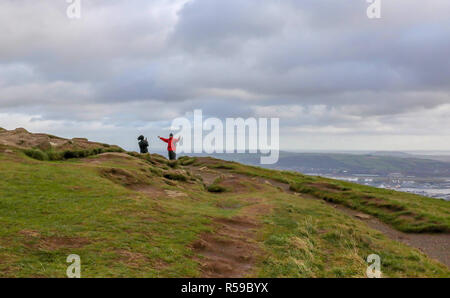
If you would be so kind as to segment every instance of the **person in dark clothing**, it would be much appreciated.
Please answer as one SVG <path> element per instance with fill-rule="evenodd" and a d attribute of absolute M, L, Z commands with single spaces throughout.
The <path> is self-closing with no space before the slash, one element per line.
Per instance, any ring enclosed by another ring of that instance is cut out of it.
<path fill-rule="evenodd" d="M 169 160 L 176 160 L 176 144 L 180 141 L 181 137 L 177 138 L 179 139 L 174 139 L 173 135 L 171 132 L 169 139 L 163 138 L 159 136 L 157 137 L 159 138 L 163 141 L 169 144 L 168 145 L 167 149 L 168 151 Z"/>
<path fill-rule="evenodd" d="M 149 152 L 148 151 L 149 144 L 146 137 L 145 139 L 143 135 L 142 135 L 138 137 L 140 152 L 141 154 L 145 154 Z"/>

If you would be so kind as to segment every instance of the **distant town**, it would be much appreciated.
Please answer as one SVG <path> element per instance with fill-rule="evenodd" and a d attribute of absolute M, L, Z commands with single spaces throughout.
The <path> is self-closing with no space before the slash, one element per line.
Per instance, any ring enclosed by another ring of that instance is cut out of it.
<path fill-rule="evenodd" d="M 365 185 L 368 185 L 380 188 L 392 189 L 398 191 L 403 191 L 434 198 L 447 200 L 450 201 L 450 178 L 419 178 L 411 176 L 404 176 L 400 173 L 393 173 L 387 176 L 357 174 L 349 175 L 331 175 L 324 173 L 319 174 L 315 173 L 304 173 L 311 175 L 317 175 L 329 178 L 352 182 Z"/>
<path fill-rule="evenodd" d="M 438 199 L 450 200 L 450 155 L 443 153 L 428 154 L 396 152 L 356 152 L 310 153 L 280 152 L 279 162 L 275 165 L 266 167 L 281 170 L 289 170 L 311 175 L 321 176 L 336 179 L 382 188 L 413 193 Z M 258 164 L 258 155 L 246 154 L 217 154 L 216 157 L 253 165 L 263 166 Z"/>

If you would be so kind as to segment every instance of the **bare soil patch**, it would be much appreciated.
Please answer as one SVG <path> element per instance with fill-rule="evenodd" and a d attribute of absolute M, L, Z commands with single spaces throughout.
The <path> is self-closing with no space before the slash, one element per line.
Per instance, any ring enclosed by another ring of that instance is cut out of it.
<path fill-rule="evenodd" d="M 251 191 L 255 190 L 250 188 L 253 188 L 258 189 L 257 185 L 252 181 L 249 179 L 245 177 L 241 177 L 236 175 L 225 175 L 219 184 L 220 185 L 226 188 L 231 190 L 234 193 L 243 193 Z"/>
<path fill-rule="evenodd" d="M 217 178 L 222 177 L 219 185 L 232 189 L 232 191 L 243 195 L 239 200 L 243 205 L 251 204 L 241 209 L 240 215 L 232 218 L 215 218 L 213 224 L 216 230 L 212 233 L 205 233 L 200 236 L 200 239 L 194 242 L 191 247 L 198 256 L 196 259 L 199 263 L 201 268 L 202 277 L 215 278 L 234 278 L 245 277 L 251 274 L 254 265 L 263 253 L 262 249 L 256 239 L 258 229 L 261 227 L 260 220 L 260 216 L 271 212 L 272 207 L 264 202 L 261 198 L 244 196 L 253 186 L 257 187 L 257 183 L 253 180 L 244 175 L 234 174 L 209 169 L 205 167 L 201 169 L 194 167 L 190 167 L 190 170 L 201 177 L 206 184 L 212 184 Z"/>
<path fill-rule="evenodd" d="M 30 230 L 26 229 L 21 231 L 18 233 L 27 237 L 31 237 L 34 238 L 32 237 L 36 238 L 41 236 L 40 232 L 35 230 Z"/>
<path fill-rule="evenodd" d="M 119 261 L 131 267 L 139 267 L 143 264 L 149 261 L 148 257 L 140 253 L 127 250 L 118 250 L 117 253 L 120 257 L 119 256 Z"/>
<path fill-rule="evenodd" d="M 39 231 L 26 229 L 18 232 L 18 233 L 26 238 L 27 242 L 26 246 L 33 248 L 43 249 L 48 250 L 56 250 L 62 248 L 80 248 L 91 243 L 91 239 L 80 237 L 73 237 L 57 236 L 43 237 Z"/>
<path fill-rule="evenodd" d="M 209 185 L 213 183 L 221 174 L 218 172 L 207 169 L 209 168 L 203 167 L 204 168 L 189 167 L 190 171 L 195 175 L 202 177 L 203 181 L 206 185 Z"/>
<path fill-rule="evenodd" d="M 110 180 L 115 183 L 116 183 L 129 187 L 133 187 L 145 185 L 144 181 L 143 181 L 137 177 L 132 173 L 131 172 L 124 169 L 118 168 L 101 168 L 100 171 L 101 176 Z"/>
<path fill-rule="evenodd" d="M 39 245 L 38 244 L 39 248 L 43 248 L 49 250 L 56 250 L 62 248 L 80 248 L 92 242 L 88 239 L 87 238 L 75 237 L 60 237 L 52 236 L 54 237 L 49 237 L 41 238 Z"/>
<path fill-rule="evenodd" d="M 232 278 L 245 277 L 250 274 L 253 266 L 256 261 L 257 256 L 261 254 L 261 249 L 255 240 L 256 230 L 258 225 L 249 218 L 239 217 L 229 219 L 216 219 L 214 222 L 217 230 L 213 233 L 207 233 L 202 235 L 200 239 L 193 243 L 191 248 L 202 257 L 196 258 L 200 264 L 203 277 L 214 278 Z"/>
<path fill-rule="evenodd" d="M 168 195 L 167 194 L 164 190 L 159 187 L 151 185 L 135 185 L 130 187 L 132 190 L 143 193 L 152 197 L 156 197 L 156 198 L 164 196 Z"/>
<path fill-rule="evenodd" d="M 72 249 L 81 248 L 91 243 L 90 239 L 79 237 L 61 237 L 54 236 L 50 237 L 40 237 L 36 242 L 25 244 L 30 248 L 47 250 L 51 251 L 61 249 Z M 37 237 L 31 236 L 33 239 Z"/>

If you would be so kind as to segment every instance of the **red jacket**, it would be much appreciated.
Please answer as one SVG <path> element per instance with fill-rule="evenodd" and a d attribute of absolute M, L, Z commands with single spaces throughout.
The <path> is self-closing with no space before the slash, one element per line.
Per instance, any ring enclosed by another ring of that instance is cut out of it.
<path fill-rule="evenodd" d="M 168 139 L 160 137 L 160 139 L 168 144 L 167 150 L 170 151 L 176 151 L 176 144 L 180 141 L 180 137 L 177 139 L 173 139 L 175 138 L 171 137 Z"/>

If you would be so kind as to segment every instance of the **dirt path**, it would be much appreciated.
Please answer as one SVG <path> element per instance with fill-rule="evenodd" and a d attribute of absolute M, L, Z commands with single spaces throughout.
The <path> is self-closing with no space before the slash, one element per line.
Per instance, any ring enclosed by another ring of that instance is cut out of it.
<path fill-rule="evenodd" d="M 217 218 L 212 221 L 215 228 L 213 233 L 206 233 L 201 235 L 199 240 L 192 244 L 192 248 L 200 257 L 196 258 L 201 267 L 202 277 L 213 278 L 235 278 L 251 276 L 253 272 L 254 265 L 263 252 L 257 241 L 257 230 L 261 227 L 260 218 L 261 216 L 270 212 L 272 207 L 264 202 L 262 198 L 256 198 L 238 186 L 234 190 L 242 195 L 241 201 L 247 205 L 240 210 L 240 215 L 232 218 Z M 192 168 L 192 172 L 201 176 L 206 184 L 210 184 L 217 178 L 224 175 L 224 183 L 230 182 L 236 184 L 236 180 L 249 181 L 254 181 L 246 176 L 217 171 L 207 170 L 208 169 L 200 170 Z"/>
<path fill-rule="evenodd" d="M 374 217 L 349 208 L 337 205 L 332 206 L 342 212 L 366 223 L 370 227 L 381 232 L 393 240 L 398 241 L 418 249 L 430 257 L 439 261 L 450 268 L 450 234 L 426 234 L 422 233 L 420 234 L 406 233 L 396 230 Z"/>
<path fill-rule="evenodd" d="M 408 233 L 401 232 L 384 223 L 378 219 L 374 217 L 356 210 L 354 210 L 344 206 L 326 202 L 328 204 L 340 211 L 358 220 L 365 222 L 370 227 L 382 233 L 391 239 L 405 244 L 418 249 L 430 257 L 440 262 L 450 268 L 450 234 L 440 234 Z M 255 177 L 252 180 L 257 180 L 261 183 L 269 183 L 274 186 L 282 189 L 286 192 L 298 195 L 303 198 L 321 200 L 321 199 L 308 195 L 295 193 L 289 189 L 289 185 L 270 179 Z M 233 173 L 233 175 L 242 176 L 246 175 L 236 174 Z"/>
<path fill-rule="evenodd" d="M 374 217 L 356 210 L 340 205 L 338 205 L 324 201 L 329 205 L 350 216 L 356 219 L 364 222 L 370 227 L 384 234 L 391 239 L 397 241 L 401 242 L 407 245 L 418 249 L 430 257 L 440 262 L 450 268 L 450 234 L 436 234 L 414 233 L 405 233 L 397 230 L 386 224 Z M 271 181 L 272 184 L 283 189 L 285 191 L 291 193 L 295 193 L 290 190 L 288 185 L 275 181 Z M 301 194 L 301 197 L 306 198 L 321 200 L 321 199 L 309 195 Z"/>
<path fill-rule="evenodd" d="M 245 277 L 252 272 L 253 265 L 257 257 L 262 252 L 255 240 L 256 230 L 259 225 L 248 218 L 240 217 L 236 217 L 231 219 L 217 219 L 213 221 L 216 226 L 214 233 L 208 233 L 201 235 L 201 238 L 193 244 L 193 250 L 202 257 L 197 259 L 201 265 L 202 277 L 215 278 L 234 278 Z"/>

